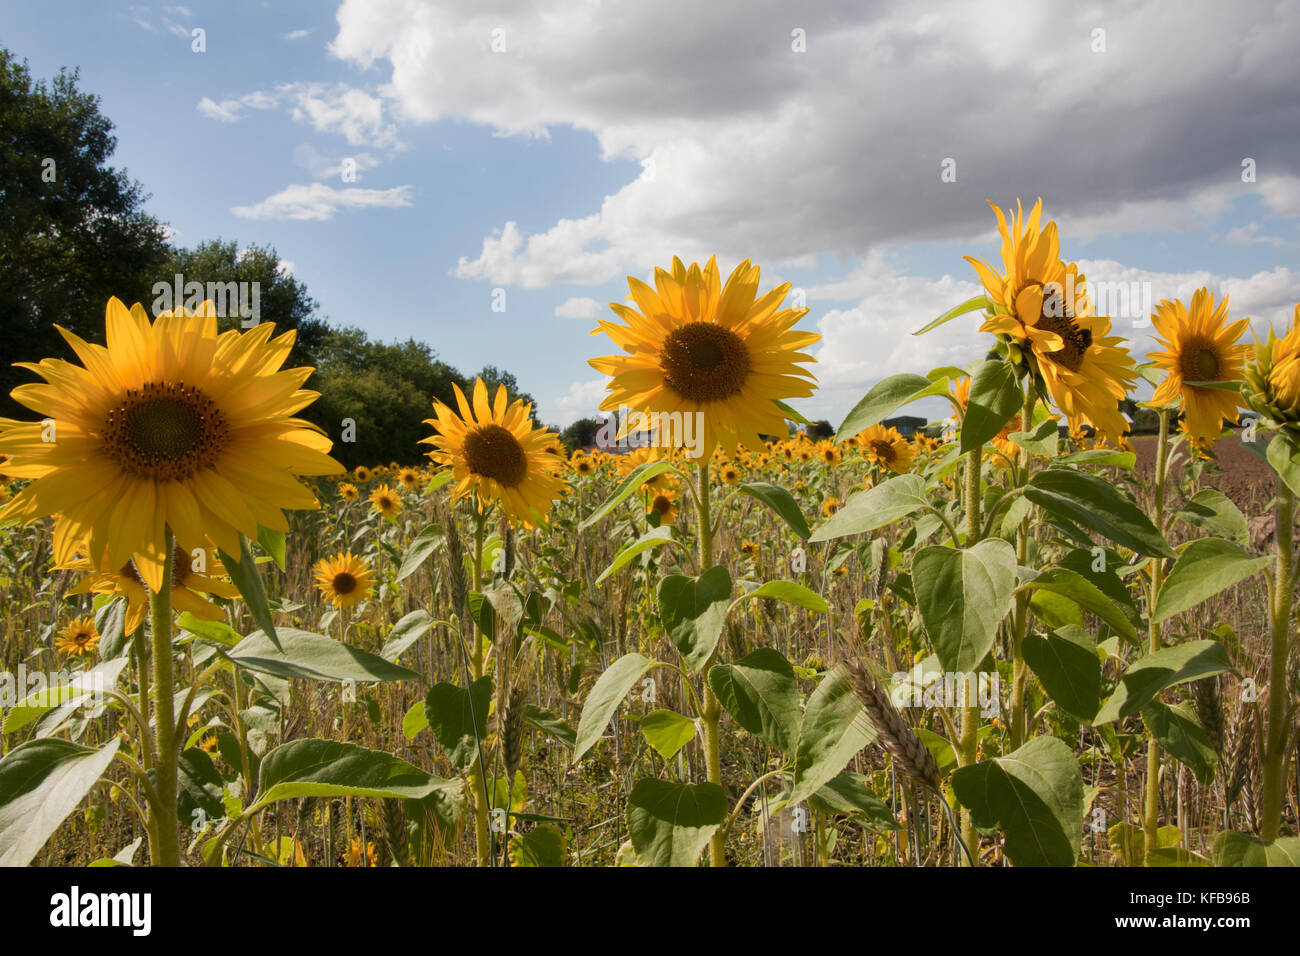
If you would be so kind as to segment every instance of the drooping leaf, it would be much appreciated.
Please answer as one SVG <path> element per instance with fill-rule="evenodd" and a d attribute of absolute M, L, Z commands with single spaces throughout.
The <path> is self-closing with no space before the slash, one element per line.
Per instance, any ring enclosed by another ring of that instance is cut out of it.
<path fill-rule="evenodd" d="M 923 549 L 913 558 L 913 585 L 920 614 L 935 651 L 945 670 L 965 673 L 975 671 L 991 648 L 999 625 L 1011 607 L 1016 568 L 1015 552 L 1009 543 L 1000 539 L 987 539 L 970 548 L 956 549 L 944 546 L 934 546 Z"/>
<path fill-rule="evenodd" d="M 1223 672 L 1233 670 L 1223 646 L 1216 640 L 1198 640 L 1166 648 L 1141 657 L 1130 665 L 1113 692 L 1096 716 L 1094 723 L 1100 725 L 1137 713 L 1152 698 L 1167 687 Z"/>
<path fill-rule="evenodd" d="M 27 866 L 63 821 L 77 806 L 107 769 L 117 752 L 121 738 L 114 736 L 106 746 L 96 749 L 55 738 L 43 738 L 20 744 L 0 759 L 0 866 Z"/>
<path fill-rule="evenodd" d="M 1245 518 L 1235 504 L 1218 488 L 1205 488 L 1194 494 L 1176 514 L 1181 519 L 1194 526 L 1230 540 L 1238 544 L 1245 545 L 1249 539 L 1248 527 Z"/>
<path fill-rule="evenodd" d="M 811 534 L 811 530 L 803 513 L 796 500 L 786 489 L 774 484 L 762 482 L 740 484 L 738 491 L 762 502 L 778 516 L 802 539 L 807 540 Z"/>
<path fill-rule="evenodd" d="M 1055 737 L 1037 736 L 1012 753 L 953 771 L 951 785 L 962 805 L 969 809 L 977 826 L 988 828 L 997 825 L 1004 835 L 1006 856 L 1015 866 L 1073 866 L 1079 854 L 1084 810 L 1082 774 L 1070 746 Z"/>
<path fill-rule="evenodd" d="M 986 443 L 996 436 L 1021 407 L 1024 398 L 1017 381 L 1014 365 L 999 361 L 984 361 L 974 368 L 971 379 L 971 388 L 967 409 L 962 421 L 959 450 L 964 454 Z"/>
<path fill-rule="evenodd" d="M 848 680 L 843 665 L 837 665 L 826 673 L 809 699 L 804 714 L 796 746 L 793 788 L 787 802 L 792 805 L 801 802 L 836 776 L 856 753 L 875 739 L 876 734 Z"/>
<path fill-rule="evenodd" d="M 686 784 L 653 779 L 641 779 L 634 787 L 628 798 L 627 811 L 628 831 L 640 865 L 650 866 L 694 866 L 713 833 L 724 821 L 727 810 L 726 796 L 721 787 L 713 783 Z"/>
<path fill-rule="evenodd" d="M 810 539 L 813 543 L 872 531 L 913 514 L 930 504 L 926 495 L 925 481 L 920 475 L 908 474 L 892 478 L 865 491 L 860 491 L 850 496 L 835 514 L 813 531 Z"/>
<path fill-rule="evenodd" d="M 667 544 L 682 547 L 681 543 L 672 537 L 672 527 L 665 525 L 651 530 L 625 546 L 618 552 L 607 568 L 603 570 L 596 580 L 598 584 L 628 565 L 635 558 L 647 550 Z"/>
<path fill-rule="evenodd" d="M 416 679 L 416 673 L 381 657 L 321 635 L 290 628 L 279 628 L 279 644 L 274 644 L 264 633 L 256 632 L 249 635 L 227 654 L 230 660 L 243 669 L 290 679 L 371 682 Z"/>
<path fill-rule="evenodd" d="M 404 557 L 395 579 L 398 582 L 404 580 L 420 568 L 432 553 L 443 541 L 446 533 L 443 527 L 435 524 L 426 528 L 413 540 Z"/>
<path fill-rule="evenodd" d="M 1101 662 L 1091 638 L 1081 627 L 1063 627 L 1045 636 L 1030 634 L 1025 636 L 1022 645 L 1024 658 L 1049 695 L 1063 710 L 1085 722 L 1091 722 L 1100 707 L 1101 681 Z"/>
<path fill-rule="evenodd" d="M 837 430 L 835 441 L 841 442 L 863 430 L 880 422 L 904 406 L 929 395 L 940 394 L 948 388 L 946 378 L 937 383 L 919 375 L 904 373 L 886 378 L 874 385 L 849 413 Z"/>
<path fill-rule="evenodd" d="M 1141 710 L 1144 722 L 1149 732 L 1159 743 L 1162 751 L 1167 752 L 1190 768 L 1200 783 L 1207 784 L 1212 779 L 1217 762 L 1216 753 L 1197 717 L 1193 705 L 1187 701 L 1171 706 L 1157 700 L 1151 700 Z"/>
<path fill-rule="evenodd" d="M 1228 588 L 1254 575 L 1273 562 L 1273 556 L 1252 557 L 1231 542 L 1217 538 L 1201 538 L 1193 541 L 1185 547 L 1161 586 L 1152 618 L 1157 623 L 1190 609 Z"/>
<path fill-rule="evenodd" d="M 698 672 L 709 662 L 720 640 L 732 592 L 732 581 L 726 566 L 717 565 L 695 578 L 679 575 L 669 575 L 660 581 L 657 593 L 660 619 L 668 635 L 690 670 Z"/>
<path fill-rule="evenodd" d="M 245 602 L 253 619 L 263 631 L 273 646 L 279 647 L 279 639 L 256 560 L 252 555 L 248 540 L 240 534 L 241 554 L 237 560 L 219 549 L 218 554 L 226 571 Z"/>
<path fill-rule="evenodd" d="M 1123 637 L 1131 641 L 1137 639 L 1137 630 L 1122 608 L 1098 587 L 1081 574 L 1068 568 L 1060 566 L 1046 569 L 1042 574 L 1023 585 L 1021 589 L 1033 591 L 1049 591 L 1067 598 L 1081 609 L 1098 616 Z"/>
<path fill-rule="evenodd" d="M 648 744 L 665 760 L 671 760 L 688 743 L 695 738 L 697 730 L 696 723 L 688 718 L 672 710 L 661 709 L 645 714 L 640 721 L 640 729 Z"/>
<path fill-rule="evenodd" d="M 802 716 L 799 705 L 800 695 L 793 668 L 779 652 L 771 648 L 761 648 L 730 664 L 715 665 L 708 671 L 708 681 L 720 704 L 742 728 L 755 735 L 783 753 L 791 754 L 798 739 Z"/>
<path fill-rule="evenodd" d="M 1175 557 L 1173 551 L 1141 509 L 1110 483 L 1096 476 L 1066 468 L 1050 468 L 1033 475 L 1024 493 L 1031 502 L 1065 519 L 1104 536 L 1118 544 L 1146 556 Z"/>
<path fill-rule="evenodd" d="M 435 738 L 447 753 L 453 765 L 461 772 L 467 772 L 474 764 L 478 755 L 478 743 L 487 738 L 487 725 L 492 693 L 492 678 L 484 675 L 473 683 L 468 691 L 458 685 L 441 682 L 430 688 L 425 700 L 425 708 L 428 725 Z"/>
<path fill-rule="evenodd" d="M 825 599 L 820 595 L 797 582 L 780 580 L 766 582 L 738 598 L 735 604 L 759 598 L 769 598 L 796 605 L 817 613 L 829 613 L 829 607 Z"/>
<path fill-rule="evenodd" d="M 394 624 L 380 653 L 380 657 L 394 663 L 422 636 L 434 625 L 435 621 L 428 612 L 422 609 L 418 609 L 405 615 Z"/>
<path fill-rule="evenodd" d="M 659 663 L 636 652 L 631 652 L 618 659 L 599 677 L 587 696 L 579 721 L 572 760 L 576 763 L 604 734 L 619 705 L 644 674 Z"/>
<path fill-rule="evenodd" d="M 411 799 L 423 799 L 449 783 L 389 754 L 346 742 L 308 738 L 291 741 L 273 749 L 261 760 L 256 807 L 264 806 L 278 800 L 305 797 L 338 797 L 342 796 Z"/>

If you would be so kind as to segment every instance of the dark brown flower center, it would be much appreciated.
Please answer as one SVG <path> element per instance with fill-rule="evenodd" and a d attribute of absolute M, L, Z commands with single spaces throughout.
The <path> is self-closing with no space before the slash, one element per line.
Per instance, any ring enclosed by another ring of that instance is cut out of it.
<path fill-rule="evenodd" d="M 464 453 L 471 473 L 495 480 L 505 487 L 513 488 L 521 483 L 527 474 L 528 464 L 525 452 L 518 440 L 508 429 L 496 424 L 480 425 L 468 433 L 464 443 Z"/>
<path fill-rule="evenodd" d="M 871 445 L 874 456 L 882 462 L 887 463 L 894 461 L 897 456 L 896 450 L 891 442 L 880 440 L 872 440 Z"/>
<path fill-rule="evenodd" d="M 342 596 L 350 595 L 356 588 L 358 583 L 356 577 L 350 573 L 346 572 L 340 572 L 335 574 L 331 582 L 331 588 L 335 594 Z"/>
<path fill-rule="evenodd" d="M 1182 350 L 1180 358 L 1180 371 L 1184 381 L 1216 381 L 1220 372 L 1220 362 L 1216 350 L 1210 345 L 1202 341 L 1192 341 Z"/>
<path fill-rule="evenodd" d="M 672 510 L 673 504 L 672 499 L 664 495 L 659 495 L 655 497 L 652 507 L 653 510 L 662 516 L 667 514 Z"/>
<path fill-rule="evenodd" d="M 138 477 L 160 480 L 183 480 L 191 477 L 201 469 L 215 464 L 229 440 L 229 426 L 220 409 L 201 390 L 178 383 L 149 383 L 138 389 L 128 389 L 122 402 L 107 414 L 103 431 L 103 446 L 106 453 L 126 471 Z"/>
<path fill-rule="evenodd" d="M 738 393 L 751 373 L 749 352 L 743 340 L 732 331 L 710 322 L 692 322 L 673 331 L 666 339 L 659 357 L 660 366 L 668 387 L 687 400 L 703 403 L 722 401 Z"/>
<path fill-rule="evenodd" d="M 1063 348 L 1046 354 L 1046 357 L 1072 371 L 1078 371 L 1082 365 L 1087 349 L 1092 345 L 1092 334 L 1090 330 L 1078 327 L 1075 320 L 1075 304 L 1059 291 L 1044 294 L 1037 327 L 1058 334 L 1064 342 Z"/>

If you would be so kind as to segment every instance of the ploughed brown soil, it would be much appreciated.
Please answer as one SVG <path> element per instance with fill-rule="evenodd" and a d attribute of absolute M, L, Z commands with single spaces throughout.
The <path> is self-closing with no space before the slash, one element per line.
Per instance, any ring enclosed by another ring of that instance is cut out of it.
<path fill-rule="evenodd" d="M 1259 507 L 1268 502 L 1273 495 L 1274 477 L 1268 465 L 1243 447 L 1238 433 L 1220 439 L 1214 449 L 1217 467 L 1207 467 L 1202 479 L 1202 485 L 1218 488 L 1247 514 L 1258 513 Z M 1149 479 L 1154 471 L 1156 436 L 1138 435 L 1130 438 L 1137 456 L 1136 470 L 1145 478 Z M 1175 481 L 1179 478 L 1188 459 L 1187 447 L 1183 445 L 1171 476 Z M 1261 439 L 1260 448 L 1268 447 Z"/>

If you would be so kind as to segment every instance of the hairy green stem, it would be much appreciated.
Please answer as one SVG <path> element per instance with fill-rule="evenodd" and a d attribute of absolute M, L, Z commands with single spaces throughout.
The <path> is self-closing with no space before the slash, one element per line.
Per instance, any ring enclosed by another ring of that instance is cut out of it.
<path fill-rule="evenodd" d="M 970 450 L 967 454 L 964 481 L 964 506 L 966 522 L 966 537 L 965 546 L 969 548 L 978 542 L 980 530 L 980 480 L 982 456 L 982 446 Z M 978 758 L 978 737 L 980 718 L 980 710 L 977 702 L 965 700 L 961 709 L 960 731 L 955 749 L 958 766 L 964 767 L 974 765 Z M 969 810 L 963 809 L 961 816 L 961 838 L 968 848 L 974 861 L 971 865 L 978 864 L 979 835 Z"/>
<path fill-rule="evenodd" d="M 1159 744 L 1153 734 L 1148 738 L 1143 825 L 1145 850 L 1148 855 L 1158 847 L 1160 751 Z M 1166 477 L 1168 456 L 1169 411 L 1162 407 L 1158 410 L 1159 424 L 1152 521 L 1157 529 L 1163 528 Z M 1162 629 L 1160 624 L 1154 621 L 1154 611 L 1162 583 L 1163 559 L 1156 557 L 1151 559 L 1151 577 L 1148 608 L 1149 632 L 1149 653 L 1160 650 L 1162 642 Z"/>
<path fill-rule="evenodd" d="M 1023 655 L 1023 642 L 1028 630 L 1030 594 L 1022 591 L 1016 597 L 1012 627 L 1012 685 L 1010 705 L 1009 736 L 1009 749 L 1014 752 L 1025 742 L 1028 732 L 1025 698 L 1029 670 Z M 1035 402 L 1033 380 L 1027 377 L 1021 415 L 1021 430 L 1028 433 L 1031 429 Z M 1017 565 L 1024 566 L 1028 556 L 1029 520 L 1027 515 L 1017 528 L 1016 539 Z M 1022 448 L 1019 453 L 1023 456 L 1024 468 L 1015 469 L 1021 489 L 1028 483 L 1030 471 L 1030 453 Z"/>
<path fill-rule="evenodd" d="M 156 796 L 155 815 L 156 845 L 151 846 L 151 859 L 154 865 L 173 867 L 180 866 L 178 835 L 179 824 L 177 802 L 179 752 L 174 707 L 175 693 L 173 667 L 171 589 L 173 573 L 174 545 L 173 536 L 169 528 L 165 535 L 165 559 L 161 589 L 150 594 L 150 606 L 155 707 Z"/>
<path fill-rule="evenodd" d="M 706 765 L 706 777 L 709 782 L 722 786 L 720 754 L 720 728 L 721 706 L 707 680 L 703 684 L 703 700 L 701 713 Z M 698 465 L 698 500 L 700 573 L 707 571 L 713 564 L 713 531 L 710 498 L 710 480 L 707 460 Z M 725 852 L 726 832 L 720 827 L 711 837 L 709 851 L 710 866 L 721 867 L 726 865 Z"/>
<path fill-rule="evenodd" d="M 1279 477 L 1277 494 L 1275 539 L 1276 543 L 1275 582 L 1272 612 L 1271 652 L 1269 678 L 1268 726 L 1262 765 L 1262 790 L 1260 812 L 1260 835 L 1267 840 L 1276 838 L 1280 828 L 1290 750 L 1290 713 L 1287 677 L 1290 641 L 1290 624 L 1294 603 L 1294 593 L 1290 583 L 1293 563 L 1292 547 L 1295 495 Z"/>

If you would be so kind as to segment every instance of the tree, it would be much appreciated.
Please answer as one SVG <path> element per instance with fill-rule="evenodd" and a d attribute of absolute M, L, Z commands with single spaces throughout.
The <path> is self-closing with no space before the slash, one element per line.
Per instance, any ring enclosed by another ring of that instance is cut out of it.
<path fill-rule="evenodd" d="M 836 434 L 836 430 L 828 420 L 818 420 L 806 426 L 805 433 L 810 440 L 818 441 L 831 438 Z"/>
<path fill-rule="evenodd" d="M 570 453 L 574 451 L 594 444 L 597 432 L 604 423 L 602 419 L 596 418 L 583 418 L 574 422 L 562 431 L 559 438 Z"/>
<path fill-rule="evenodd" d="M 129 303 L 146 298 L 148 277 L 168 256 L 164 226 L 142 210 L 147 197 L 126 172 L 106 165 L 116 145 L 111 121 L 100 112 L 99 98 L 77 90 L 78 72 L 61 71 L 50 84 L 32 79 L 25 63 L 20 64 L 7 50 L 0 49 L 0 329 L 7 359 L 0 367 L 0 416 L 31 415 L 8 396 L 14 386 L 35 380 L 30 373 L 12 367 L 11 361 L 36 361 L 49 356 L 73 356 L 54 327 L 56 323 L 92 341 L 104 342 L 104 306 L 113 294 Z"/>
<path fill-rule="evenodd" d="M 460 382 L 468 397 L 476 380 L 481 377 L 487 385 L 490 397 L 494 397 L 498 386 L 505 385 L 511 402 L 520 399 L 532 406 L 531 414 L 535 421 L 539 418 L 536 400 L 529 394 L 520 390 L 516 376 L 512 373 L 501 370 L 494 365 L 486 365 L 475 375 L 466 377 Z"/>
<path fill-rule="evenodd" d="M 284 269 L 275 248 L 252 245 L 240 249 L 235 241 L 217 239 L 201 243 L 191 249 L 173 249 L 169 257 L 150 277 L 149 298 L 143 303 L 151 315 L 176 305 L 175 285 L 179 276 L 183 298 L 185 283 L 196 282 L 204 286 L 204 296 L 212 298 L 222 316 L 218 324 L 222 330 L 241 327 L 240 304 L 251 312 L 255 304 L 259 321 L 275 323 L 277 334 L 294 328 L 299 333 L 286 367 L 313 365 L 329 327 L 317 314 L 318 304 L 308 293 L 305 285 Z M 243 287 L 237 291 L 230 283 Z"/>

